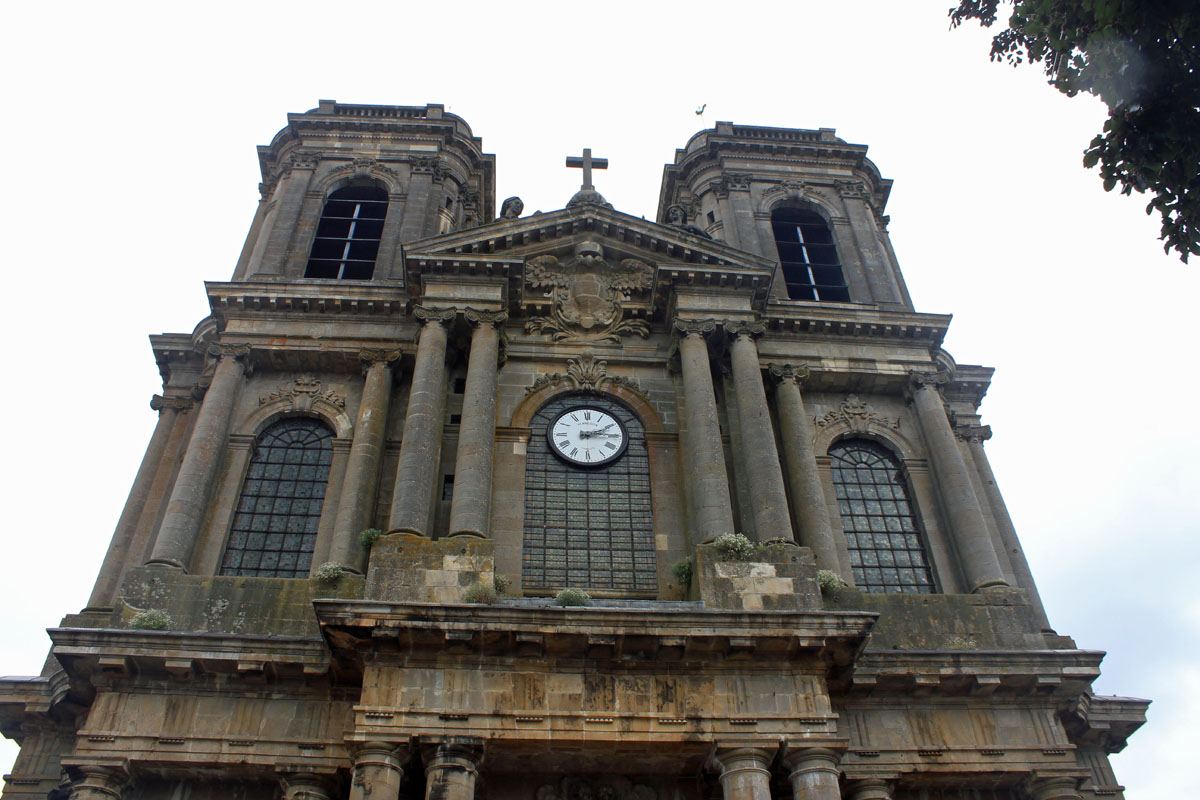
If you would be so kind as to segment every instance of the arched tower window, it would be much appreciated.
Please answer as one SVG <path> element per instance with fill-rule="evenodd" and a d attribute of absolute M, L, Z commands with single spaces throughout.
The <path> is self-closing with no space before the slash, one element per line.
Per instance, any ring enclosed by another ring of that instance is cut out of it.
<path fill-rule="evenodd" d="M 557 397 L 542 407 L 531 419 L 532 434 L 527 448 L 522 583 L 527 590 L 554 590 L 568 587 L 636 593 L 657 591 L 648 448 L 644 426 L 636 415 L 615 399 L 595 394 L 574 394 Z M 601 411 L 620 421 L 629 442 L 616 460 L 598 467 L 573 465 L 551 452 L 546 430 L 560 415 L 580 406 Z"/>
<path fill-rule="evenodd" d="M 290 418 L 272 424 L 258 436 L 243 485 L 221 568 L 221 575 L 265 577 L 308 577 L 332 458 L 333 431 L 321 421 L 308 418 Z"/>
<path fill-rule="evenodd" d="M 788 299 L 846 302 L 850 299 L 830 229 L 824 219 L 818 214 L 810 210 L 783 206 L 772 211 L 771 222 L 787 292 Z"/>
<path fill-rule="evenodd" d="M 375 185 L 352 185 L 336 190 L 329 195 L 324 207 L 305 273 L 306 278 L 368 280 L 372 277 L 379 248 L 388 202 L 387 192 Z"/>
<path fill-rule="evenodd" d="M 864 439 L 851 439 L 838 442 L 829 450 L 833 480 L 849 551 L 855 582 L 862 591 L 877 593 L 933 593 L 935 589 L 923 540 L 912 509 L 908 489 L 897 458 L 888 449 L 873 441 Z"/>

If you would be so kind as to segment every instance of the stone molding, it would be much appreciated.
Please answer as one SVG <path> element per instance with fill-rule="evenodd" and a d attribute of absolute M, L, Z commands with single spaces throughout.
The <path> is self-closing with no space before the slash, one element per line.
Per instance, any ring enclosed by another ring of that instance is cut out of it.
<path fill-rule="evenodd" d="M 607 392 L 618 385 L 635 393 L 648 402 L 648 399 L 636 381 L 622 376 L 609 376 L 607 369 L 607 360 L 597 360 L 591 352 L 584 352 L 578 359 L 567 359 L 567 373 L 544 374 L 525 390 L 526 395 L 533 394 L 548 386 L 566 385 L 572 390 L 582 391 Z"/>
<path fill-rule="evenodd" d="M 876 413 L 872 407 L 854 394 L 849 394 L 839 405 L 837 411 L 830 411 L 813 420 L 819 428 L 841 427 L 854 433 L 867 433 L 873 425 L 896 431 L 900 429 L 900 418 L 891 418 Z"/>

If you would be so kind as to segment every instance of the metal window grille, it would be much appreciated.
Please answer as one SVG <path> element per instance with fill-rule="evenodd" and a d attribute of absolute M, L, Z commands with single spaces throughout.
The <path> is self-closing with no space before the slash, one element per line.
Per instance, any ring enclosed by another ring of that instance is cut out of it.
<path fill-rule="evenodd" d="M 270 425 L 259 437 L 246 474 L 222 564 L 221 575 L 294 578 L 306 577 L 309 573 L 332 457 L 333 432 L 319 420 L 295 417 Z"/>
<path fill-rule="evenodd" d="M 935 589 L 923 538 L 912 509 L 907 486 L 895 456 L 879 443 L 863 439 L 851 439 L 837 443 L 830 450 L 832 476 L 856 584 L 862 591 L 877 593 L 933 593 Z"/>
<path fill-rule="evenodd" d="M 644 427 L 635 415 L 618 402 L 599 395 L 573 395 L 555 399 L 538 411 L 531 423 L 533 431 L 527 448 L 522 580 L 525 589 L 550 590 L 572 587 L 615 591 L 650 592 L 657 588 L 648 452 Z M 546 438 L 546 428 L 559 412 L 582 402 L 601 408 L 622 421 L 631 440 L 622 458 L 601 468 L 583 469 L 570 466 L 551 453 Z"/>
<path fill-rule="evenodd" d="M 372 277 L 379 248 L 388 204 L 387 194 L 383 189 L 373 186 L 352 186 L 340 189 L 330 194 L 322 213 L 305 273 L 306 278 L 357 280 L 368 280 Z"/>
<path fill-rule="evenodd" d="M 788 297 L 792 299 L 839 302 L 848 302 L 850 299 L 831 232 L 824 219 L 814 212 L 795 208 L 783 208 L 772 211 L 772 226 Z"/>

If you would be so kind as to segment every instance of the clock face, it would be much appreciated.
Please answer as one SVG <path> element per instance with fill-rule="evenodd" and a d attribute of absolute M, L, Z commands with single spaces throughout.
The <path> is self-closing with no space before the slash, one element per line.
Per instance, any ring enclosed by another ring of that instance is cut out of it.
<path fill-rule="evenodd" d="M 592 406 L 580 405 L 561 412 L 547 427 L 547 436 L 551 450 L 559 457 L 573 465 L 587 467 L 601 466 L 613 462 L 623 454 L 628 444 L 628 435 L 622 423 L 609 413 Z"/>

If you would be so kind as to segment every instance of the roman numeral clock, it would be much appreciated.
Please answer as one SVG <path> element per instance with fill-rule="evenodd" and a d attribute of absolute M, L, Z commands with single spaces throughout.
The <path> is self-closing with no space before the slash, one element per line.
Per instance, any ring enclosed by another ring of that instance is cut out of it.
<path fill-rule="evenodd" d="M 552 452 L 570 465 L 578 467 L 598 467 L 613 463 L 623 455 L 628 445 L 629 437 L 623 424 L 609 413 L 594 406 L 578 405 L 562 411 L 547 428 L 547 436 Z"/>

